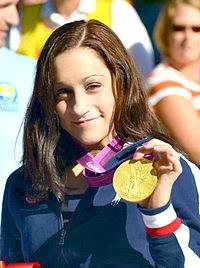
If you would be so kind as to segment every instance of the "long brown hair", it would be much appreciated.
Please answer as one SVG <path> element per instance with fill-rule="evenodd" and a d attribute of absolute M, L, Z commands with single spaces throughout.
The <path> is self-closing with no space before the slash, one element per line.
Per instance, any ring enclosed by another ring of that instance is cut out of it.
<path fill-rule="evenodd" d="M 34 188 L 42 195 L 50 191 L 54 193 L 57 198 L 63 199 L 64 195 L 64 172 L 68 166 L 72 163 L 81 152 L 70 135 L 60 128 L 59 119 L 55 111 L 55 100 L 54 85 L 56 81 L 56 72 L 54 64 L 55 58 L 61 53 L 72 48 L 79 47 L 87 47 L 95 50 L 104 61 L 112 76 L 116 89 L 116 108 L 114 116 L 114 125 L 117 135 L 125 141 L 136 141 L 147 136 L 157 137 L 169 141 L 162 130 L 158 121 L 150 110 L 148 106 L 146 95 L 138 73 L 134 63 L 119 39 L 110 28 L 96 20 L 91 20 L 87 22 L 83 21 L 78 21 L 66 24 L 55 30 L 48 39 L 42 51 L 38 61 L 35 81 L 34 90 L 26 116 L 24 130 L 24 149 L 23 162 L 26 173 L 33 183 Z"/>

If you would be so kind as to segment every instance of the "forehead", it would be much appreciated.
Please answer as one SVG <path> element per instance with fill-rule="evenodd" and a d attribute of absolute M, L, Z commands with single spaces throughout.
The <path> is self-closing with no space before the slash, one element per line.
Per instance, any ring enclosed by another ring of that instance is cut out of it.
<path fill-rule="evenodd" d="M 187 4 L 180 4 L 175 8 L 173 17 L 172 18 L 173 22 L 179 23 L 190 24 L 195 24 L 199 25 L 200 23 L 200 9 L 191 5 Z"/>
<path fill-rule="evenodd" d="M 105 75 L 109 73 L 109 71 L 103 59 L 99 56 L 95 50 L 88 48 L 73 48 L 73 49 L 66 51 L 61 54 L 58 55 L 55 59 L 55 65 L 57 73 L 57 77 L 68 78 L 72 77 L 74 78 L 78 76 L 88 76 L 92 73 L 97 73 Z"/>
<path fill-rule="evenodd" d="M 88 61 L 96 59 L 96 60 L 104 62 L 103 61 L 103 60 L 95 50 L 87 47 L 78 47 L 76 48 L 72 48 L 68 50 L 66 50 L 60 54 L 56 56 L 55 61 L 56 65 L 57 64 L 60 62 L 65 61 L 63 62 L 70 61 L 74 61 L 77 63 L 80 59 L 80 61 L 86 58 L 87 58 Z"/>

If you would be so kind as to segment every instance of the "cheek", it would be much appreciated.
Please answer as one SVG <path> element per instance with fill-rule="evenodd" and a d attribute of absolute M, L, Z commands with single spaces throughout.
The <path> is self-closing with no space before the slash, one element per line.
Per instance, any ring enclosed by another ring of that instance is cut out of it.
<path fill-rule="evenodd" d="M 115 99 L 113 94 L 111 93 L 112 94 L 107 94 L 102 102 L 103 106 L 107 105 L 105 106 L 108 108 L 106 109 L 113 110 L 113 108 L 115 105 Z"/>
<path fill-rule="evenodd" d="M 169 46 L 172 48 L 176 48 L 176 47 L 180 46 L 183 40 L 183 38 L 181 34 L 175 34 L 171 36 L 169 40 L 171 40 L 169 42 Z"/>
<path fill-rule="evenodd" d="M 200 50 L 200 34 L 199 32 L 198 37 L 197 35 L 194 39 L 194 41 L 196 45 L 196 48 L 199 52 Z"/>
<path fill-rule="evenodd" d="M 56 107 L 56 111 L 61 121 L 62 121 L 65 116 L 67 116 L 67 106 L 65 101 L 61 101 L 57 103 Z"/>
<path fill-rule="evenodd" d="M 115 105 L 115 100 L 112 90 L 111 92 L 109 91 L 105 91 L 105 93 L 97 95 L 99 96 L 97 97 L 96 95 L 95 98 L 93 100 L 94 105 L 97 107 L 98 107 L 99 110 L 105 114 L 110 114 L 113 109 L 113 108 Z"/>
<path fill-rule="evenodd" d="M 178 53 L 180 50 L 182 42 L 182 40 L 181 36 L 173 35 L 172 34 L 169 38 L 168 44 L 168 48 L 169 54 L 171 58 L 177 58 L 178 54 Z"/>
<path fill-rule="evenodd" d="M 110 100 L 108 103 L 108 100 L 105 106 L 105 101 L 103 106 L 104 108 L 104 112 L 106 115 L 108 119 L 108 120 L 112 120 L 114 115 L 115 109 L 116 103 L 115 105 L 115 100 L 114 99 Z"/>

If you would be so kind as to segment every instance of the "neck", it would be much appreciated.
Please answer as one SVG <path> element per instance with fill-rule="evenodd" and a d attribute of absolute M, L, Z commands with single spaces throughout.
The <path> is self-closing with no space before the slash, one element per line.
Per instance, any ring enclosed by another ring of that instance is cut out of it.
<path fill-rule="evenodd" d="M 113 129 L 109 132 L 108 136 L 107 136 L 98 142 L 94 144 L 89 145 L 81 144 L 82 148 L 84 148 L 86 151 L 91 152 L 99 151 L 101 150 L 109 144 L 117 135 L 114 129 Z"/>
<path fill-rule="evenodd" d="M 169 60 L 169 63 L 172 67 L 176 69 L 180 72 L 189 80 L 193 81 L 197 83 L 200 83 L 200 58 L 199 60 L 192 62 L 189 64 L 179 64 L 172 61 L 170 62 Z"/>
<path fill-rule="evenodd" d="M 112 141 L 114 137 L 107 137 L 107 138 L 95 144 L 91 145 L 82 145 L 82 146 L 86 151 L 90 152 L 95 155 L 105 147 Z"/>
<path fill-rule="evenodd" d="M 56 11 L 66 19 L 71 16 L 72 13 L 78 8 L 80 1 L 81 0 L 69 0 L 65 1 L 61 0 L 55 0 L 55 5 Z"/>

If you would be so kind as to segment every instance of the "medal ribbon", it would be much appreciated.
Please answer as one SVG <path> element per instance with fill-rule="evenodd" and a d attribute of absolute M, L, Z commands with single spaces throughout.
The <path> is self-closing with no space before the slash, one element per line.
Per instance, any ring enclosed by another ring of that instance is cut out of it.
<path fill-rule="evenodd" d="M 129 159 L 131 159 L 136 149 L 144 143 L 151 139 L 149 136 L 135 143 L 125 144 L 123 149 L 123 142 L 119 138 L 115 138 L 94 157 L 91 153 L 87 153 L 76 161 L 84 167 L 83 174 L 90 188 L 91 187 L 98 187 L 107 185 L 112 183 L 113 175 L 117 166 L 118 166 L 123 162 Z"/>
<path fill-rule="evenodd" d="M 123 145 L 123 143 L 120 139 L 116 137 L 105 147 L 95 156 L 88 152 L 82 157 L 77 160 L 78 163 L 82 165 L 85 169 L 91 171 L 95 173 L 103 173 L 106 171 L 103 166 L 103 162 L 107 162 L 112 156 L 116 154 L 116 152 L 120 151 Z"/>

